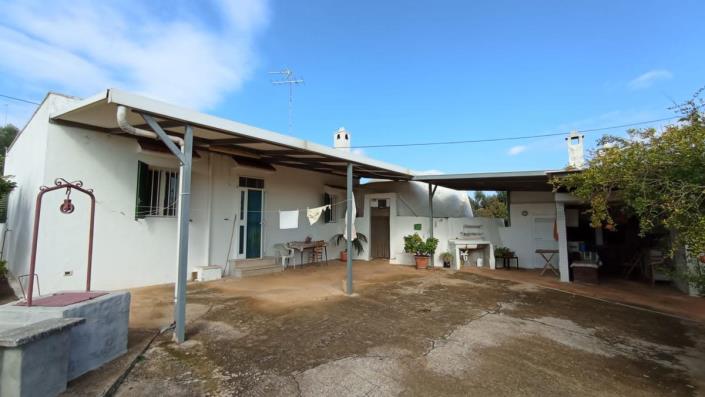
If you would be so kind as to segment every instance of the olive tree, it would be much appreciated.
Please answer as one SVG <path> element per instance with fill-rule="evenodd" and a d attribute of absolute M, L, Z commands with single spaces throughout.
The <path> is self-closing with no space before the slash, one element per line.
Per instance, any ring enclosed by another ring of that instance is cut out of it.
<path fill-rule="evenodd" d="M 705 270 L 703 264 L 705 249 L 705 123 L 701 110 L 704 104 L 699 92 L 690 100 L 674 108 L 681 116 L 678 122 L 659 131 L 652 129 L 628 130 L 628 137 L 604 136 L 598 143 L 599 149 L 592 152 L 585 171 L 553 179 L 554 189 L 566 189 L 589 204 L 592 227 L 619 227 L 609 213 L 609 203 L 616 199 L 638 218 L 642 235 L 660 229 L 672 230 L 671 256 L 680 247 L 685 247 L 692 256 L 699 259 L 694 266 L 679 274 L 695 285 L 701 292 L 705 292 Z"/>

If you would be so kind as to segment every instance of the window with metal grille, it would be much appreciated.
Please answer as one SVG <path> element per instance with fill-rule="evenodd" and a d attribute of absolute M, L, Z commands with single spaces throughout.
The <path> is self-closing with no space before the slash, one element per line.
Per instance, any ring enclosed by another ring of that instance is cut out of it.
<path fill-rule="evenodd" d="M 327 193 L 324 193 L 324 197 L 323 202 L 324 205 L 330 205 L 332 206 L 324 211 L 324 223 L 336 223 L 339 217 L 338 212 L 339 203 L 338 202 L 338 197 L 335 195 Z"/>
<path fill-rule="evenodd" d="M 147 164 L 142 162 L 138 162 L 138 180 L 135 215 L 136 218 L 155 217 L 173 217 L 177 215 L 178 201 L 178 183 L 179 175 L 177 170 L 172 169 L 152 167 Z"/>
<path fill-rule="evenodd" d="M 258 189 L 264 189 L 264 180 L 259 178 L 245 177 L 239 177 L 239 187 L 242 187 Z"/>

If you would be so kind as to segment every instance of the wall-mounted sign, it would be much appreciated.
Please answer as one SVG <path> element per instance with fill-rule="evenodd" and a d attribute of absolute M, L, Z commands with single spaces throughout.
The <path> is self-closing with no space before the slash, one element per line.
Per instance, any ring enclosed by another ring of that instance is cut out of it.
<path fill-rule="evenodd" d="M 414 224 L 414 230 L 418 231 L 422 230 L 422 224 L 418 223 L 419 224 Z"/>

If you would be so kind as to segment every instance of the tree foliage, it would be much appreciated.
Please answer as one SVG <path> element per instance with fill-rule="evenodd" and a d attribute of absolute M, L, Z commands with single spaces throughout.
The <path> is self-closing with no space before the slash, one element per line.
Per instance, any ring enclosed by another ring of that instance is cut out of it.
<path fill-rule="evenodd" d="M 474 216 L 481 217 L 497 218 L 507 220 L 509 216 L 508 212 L 507 197 L 507 192 L 498 192 L 492 195 L 488 195 L 484 192 L 480 191 L 475 191 L 473 197 L 470 197 L 470 202 Z"/>
<path fill-rule="evenodd" d="M 692 255 L 701 256 L 705 249 L 705 125 L 700 109 L 705 103 L 699 97 L 700 90 L 691 100 L 674 108 L 681 116 L 679 122 L 660 131 L 653 129 L 628 130 L 628 138 L 605 136 L 598 143 L 599 149 L 593 152 L 585 170 L 552 180 L 555 189 L 565 189 L 590 204 L 591 226 L 612 228 L 618 226 L 610 213 L 609 202 L 620 201 L 625 209 L 638 217 L 642 235 L 662 229 L 673 231 L 674 238 L 671 254 L 679 247 L 685 246 Z M 705 292 L 705 271 L 699 263 L 684 276 Z"/>
<path fill-rule="evenodd" d="M 18 133 L 18 128 L 11 124 L 8 124 L 3 127 L 0 127 L 0 175 L 4 175 L 5 154 L 7 149 L 13 141 Z M 8 177 L 4 176 L 0 176 L 0 200 L 7 194 L 15 188 L 16 184 Z"/>

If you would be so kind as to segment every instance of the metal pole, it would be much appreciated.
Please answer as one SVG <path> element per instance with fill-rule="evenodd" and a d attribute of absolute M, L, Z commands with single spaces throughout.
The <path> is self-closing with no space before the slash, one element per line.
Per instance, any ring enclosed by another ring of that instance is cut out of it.
<path fill-rule="evenodd" d="M 428 203 L 429 207 L 429 218 L 430 228 L 429 226 L 430 234 L 430 238 L 434 238 L 434 224 L 433 203 L 433 199 L 437 186 L 434 187 L 433 185 L 429 183 L 428 186 L 429 199 Z M 435 267 L 435 253 L 431 255 L 430 260 L 430 264 L 431 268 Z"/>
<path fill-rule="evenodd" d="M 352 255 L 352 240 L 357 237 L 352 235 L 352 226 L 355 216 L 352 212 L 352 201 L 353 197 L 352 193 L 353 185 L 353 167 L 352 163 L 348 163 L 347 168 L 347 198 L 346 225 L 347 231 L 346 235 L 348 236 L 346 243 L 347 255 L 347 294 L 351 296 L 353 292 Z"/>
<path fill-rule="evenodd" d="M 175 305 L 174 309 L 175 327 L 175 332 L 174 337 L 177 343 L 183 343 L 185 338 L 186 296 L 187 269 L 188 261 L 189 222 L 190 220 L 190 194 L 192 159 L 193 131 L 191 126 L 187 125 L 185 129 L 184 144 L 181 149 L 182 159 L 179 172 L 179 187 L 180 197 L 179 202 L 178 225 L 179 223 L 177 248 L 178 252 L 178 261 L 177 280 L 175 288 Z"/>

